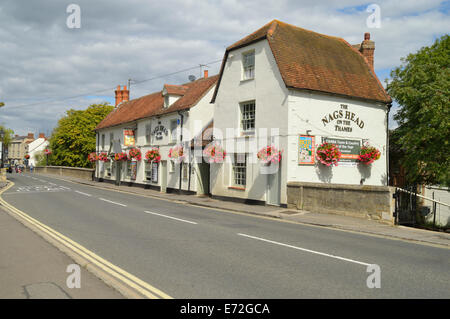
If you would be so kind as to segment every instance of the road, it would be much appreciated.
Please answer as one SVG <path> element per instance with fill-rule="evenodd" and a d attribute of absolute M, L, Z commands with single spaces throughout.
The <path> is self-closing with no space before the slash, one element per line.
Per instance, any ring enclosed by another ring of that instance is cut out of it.
<path fill-rule="evenodd" d="M 7 175 L 16 184 L 2 195 L 7 202 L 31 216 L 82 245 L 107 260 L 175 298 L 393 298 L 450 298 L 450 250 L 442 248 L 319 227 L 305 225 L 179 204 L 173 202 L 107 190 L 60 180 L 52 177 L 25 173 Z M 367 288 L 368 265 L 377 264 L 381 271 L 381 288 Z"/>

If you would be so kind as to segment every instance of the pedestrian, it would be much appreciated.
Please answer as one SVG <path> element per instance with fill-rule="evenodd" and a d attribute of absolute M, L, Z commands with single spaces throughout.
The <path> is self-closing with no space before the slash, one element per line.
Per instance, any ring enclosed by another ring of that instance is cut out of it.
<path fill-rule="evenodd" d="M 34 169 L 32 162 L 30 165 L 30 173 L 33 173 L 33 167 Z"/>

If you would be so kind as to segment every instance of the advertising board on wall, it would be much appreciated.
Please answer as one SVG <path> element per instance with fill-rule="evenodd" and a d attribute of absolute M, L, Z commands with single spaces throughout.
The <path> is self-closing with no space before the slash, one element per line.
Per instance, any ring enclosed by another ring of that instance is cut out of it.
<path fill-rule="evenodd" d="M 353 166 L 357 164 L 357 160 L 359 156 L 361 147 L 361 140 L 350 139 L 332 138 L 325 137 L 321 139 L 323 142 L 335 144 L 341 152 L 341 158 L 339 161 L 339 165 L 348 166 Z"/>
<path fill-rule="evenodd" d="M 135 135 L 133 130 L 124 130 L 124 146 L 134 146 L 135 144 Z"/>
<path fill-rule="evenodd" d="M 315 163 L 315 137 L 313 136 L 301 135 L 299 137 L 299 143 L 298 164 L 301 165 L 314 165 Z"/>

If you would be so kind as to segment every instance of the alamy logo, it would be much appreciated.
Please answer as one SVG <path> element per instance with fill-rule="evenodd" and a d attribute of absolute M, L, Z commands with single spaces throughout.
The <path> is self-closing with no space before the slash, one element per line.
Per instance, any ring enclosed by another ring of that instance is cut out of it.
<path fill-rule="evenodd" d="M 372 289 L 373 288 L 381 288 L 381 271 L 380 266 L 375 264 L 372 264 L 367 266 L 367 270 L 366 271 L 367 273 L 371 273 L 368 277 L 366 283 L 368 288 Z"/>
<path fill-rule="evenodd" d="M 67 273 L 72 273 L 67 277 L 66 284 L 69 289 L 77 288 L 81 288 L 81 273 L 80 266 L 77 264 L 69 264 L 66 270 Z"/>
<path fill-rule="evenodd" d="M 366 24 L 368 28 L 380 28 L 381 26 L 381 10 L 379 5 L 375 4 L 371 4 L 366 8 L 366 12 L 373 13 L 366 18 Z"/>
<path fill-rule="evenodd" d="M 79 5 L 75 4 L 71 4 L 67 6 L 66 11 L 66 12 L 71 14 L 66 18 L 66 24 L 68 28 L 72 29 L 77 28 L 81 28 L 81 9 Z"/>

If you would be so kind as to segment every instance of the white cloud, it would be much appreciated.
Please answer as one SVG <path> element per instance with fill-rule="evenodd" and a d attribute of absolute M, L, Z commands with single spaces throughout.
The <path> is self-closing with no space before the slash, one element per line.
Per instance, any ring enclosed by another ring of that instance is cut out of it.
<path fill-rule="evenodd" d="M 77 0 L 81 8 L 82 29 L 67 29 L 66 24 L 66 3 L 56 0 L 27 1 L 23 0 L 3 0 L 0 6 L 0 68 L 2 72 L 0 79 L 0 100 L 6 102 L 7 106 L 0 109 L 0 123 L 8 125 L 21 134 L 45 127 L 49 132 L 57 120 L 69 107 L 85 108 L 95 101 L 86 97 L 46 103 L 14 109 L 15 105 L 27 104 L 83 94 L 114 96 L 113 87 L 126 84 L 129 78 L 139 81 L 216 60 L 221 59 L 226 47 L 254 31 L 275 18 L 310 30 L 343 38 L 352 44 L 362 41 L 364 32 L 370 32 L 376 44 L 375 57 L 375 68 L 384 71 L 399 65 L 401 57 L 432 43 L 435 37 L 449 32 L 448 14 L 439 11 L 444 2 L 435 0 L 398 2 L 393 0 L 377 1 L 381 9 L 382 24 L 380 29 L 368 29 L 366 25 L 368 14 L 364 8 L 372 2 L 353 0 L 334 1 L 330 0 L 314 1 L 284 0 L 280 1 L 234 0 L 210 1 L 188 0 L 142 1 L 138 0 L 118 1 L 99 1 Z M 189 74 L 199 75 L 199 68 L 179 74 L 131 86 L 131 97 L 137 97 L 159 90 L 164 83 L 185 83 Z M 210 75 L 218 73 L 220 62 L 210 67 Z M 103 89 L 108 89 L 103 92 L 91 93 Z"/>

